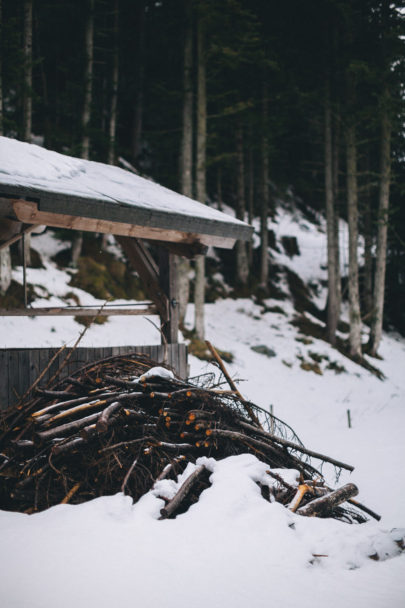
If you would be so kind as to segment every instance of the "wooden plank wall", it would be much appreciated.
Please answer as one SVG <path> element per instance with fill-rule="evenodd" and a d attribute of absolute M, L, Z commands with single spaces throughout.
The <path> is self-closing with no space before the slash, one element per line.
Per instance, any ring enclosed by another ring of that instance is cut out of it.
<path fill-rule="evenodd" d="M 20 349 L 12 348 L 10 349 L 0 349 L 0 410 L 16 404 L 20 398 L 30 387 L 58 350 L 54 348 Z M 73 353 L 68 363 L 58 378 L 66 377 L 78 368 L 89 362 L 111 356 L 136 352 L 149 355 L 153 361 L 160 363 L 164 358 L 164 345 L 159 345 L 147 346 L 138 346 L 100 347 L 91 348 L 79 347 Z M 168 363 L 181 378 L 187 378 L 187 348 L 185 344 L 168 344 Z M 65 358 L 71 349 L 66 349 L 57 356 L 54 362 L 41 380 L 39 384 L 44 386 L 62 364 Z"/>

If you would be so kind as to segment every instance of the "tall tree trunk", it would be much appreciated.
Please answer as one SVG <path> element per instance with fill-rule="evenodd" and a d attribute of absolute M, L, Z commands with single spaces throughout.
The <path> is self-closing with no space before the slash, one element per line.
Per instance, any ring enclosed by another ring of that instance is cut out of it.
<path fill-rule="evenodd" d="M 48 86 L 47 74 L 45 68 L 45 60 L 42 51 L 40 31 L 40 18 L 37 14 L 34 19 L 34 37 L 36 40 L 37 55 L 42 58 L 38 66 L 41 81 L 42 91 L 42 97 L 43 115 L 44 127 L 43 131 L 44 139 L 44 148 L 53 149 L 53 138 L 55 129 L 51 119 L 52 115 L 52 111 L 49 103 Z"/>
<path fill-rule="evenodd" d="M 349 303 L 350 331 L 349 340 L 350 354 L 354 357 L 360 357 L 362 353 L 361 348 L 361 320 L 359 290 L 358 275 L 358 204 L 357 181 L 357 157 L 355 125 L 352 123 L 346 127 L 346 151 L 347 173 L 347 194 L 348 216 L 349 240 Z"/>
<path fill-rule="evenodd" d="M 206 203 L 206 146 L 207 124 L 206 75 L 205 54 L 205 33 L 201 15 L 199 18 L 197 36 L 197 59 L 198 63 L 197 72 L 197 146 L 196 169 L 196 192 L 197 198 L 201 203 Z M 198 338 L 204 339 L 205 335 L 204 308 L 205 296 L 205 260 L 204 256 L 197 256 L 195 264 L 195 331 Z"/>
<path fill-rule="evenodd" d="M 364 263 L 363 300 L 364 308 L 363 313 L 367 320 L 370 320 L 373 308 L 373 292 L 372 288 L 373 262 L 372 248 L 373 244 L 373 228 L 371 202 L 371 186 L 368 180 L 364 195 Z M 370 169 L 369 162 L 367 162 L 367 174 L 369 175 Z"/>
<path fill-rule="evenodd" d="M 327 333 L 329 342 L 334 346 L 336 343 L 336 333 L 338 322 L 337 267 L 335 228 L 336 224 L 335 219 L 333 177 L 332 131 L 332 118 L 329 77 L 327 75 L 326 80 L 324 110 L 324 137 L 325 183 L 326 212 L 327 228 L 327 250 L 328 272 L 328 289 L 327 312 Z"/>
<path fill-rule="evenodd" d="M 88 12 L 85 35 L 85 51 L 86 57 L 84 79 L 84 96 L 82 114 L 82 135 L 81 158 L 88 160 L 90 152 L 90 143 L 89 128 L 91 117 L 92 95 L 93 76 L 94 30 L 94 0 L 88 0 Z M 72 247 L 72 266 L 76 267 L 82 251 L 83 241 L 83 232 L 77 232 L 73 240 Z"/>
<path fill-rule="evenodd" d="M 0 136 L 4 135 L 3 126 L 3 121 L 4 123 L 3 116 L 3 85 L 2 72 L 3 68 L 2 61 L 2 56 L 0 51 Z M 3 47 L 3 19 L 2 4 L 2 0 L 0 0 L 0 49 L 4 48 Z"/>
<path fill-rule="evenodd" d="M 32 0 L 24 0 L 24 36 L 23 43 L 24 65 L 24 79 L 23 102 L 23 140 L 27 142 L 31 142 L 32 126 L 32 35 L 33 13 L 33 4 Z"/>
<path fill-rule="evenodd" d="M 186 23 L 184 47 L 183 92 L 183 109 L 182 142 L 180 161 L 180 173 L 181 191 L 183 195 L 192 198 L 193 194 L 192 181 L 193 176 L 192 172 L 193 164 L 193 72 L 193 32 L 192 9 L 191 0 L 185 0 L 185 13 Z M 189 299 L 189 282 L 190 264 L 188 260 L 184 258 L 180 258 L 178 262 L 179 309 L 179 315 L 180 325 L 184 325 L 184 320 Z"/>
<path fill-rule="evenodd" d="M 238 219 L 245 220 L 246 204 L 245 196 L 244 155 L 244 148 L 243 127 L 240 120 L 236 130 L 236 169 L 237 173 L 236 180 L 237 189 L 236 196 L 236 214 Z M 238 240 L 236 244 L 236 282 L 240 285 L 244 286 L 248 283 L 249 271 L 247 252 L 245 241 Z"/>
<path fill-rule="evenodd" d="M 260 282 L 262 289 L 267 290 L 268 286 L 269 265 L 268 244 L 268 226 L 269 204 L 269 186 L 268 182 L 269 176 L 268 136 L 267 132 L 268 126 L 268 87 L 265 78 L 263 82 L 262 103 L 262 119 L 261 152 L 261 188 L 262 192 L 261 209 L 261 227 L 260 225 L 261 239 Z"/>
<path fill-rule="evenodd" d="M 118 94 L 119 72 L 119 0 L 114 0 L 114 41 L 113 56 L 112 79 L 112 86 L 110 112 L 109 129 L 109 146 L 108 161 L 110 165 L 115 163 L 116 128 L 117 122 L 117 110 Z"/>
<path fill-rule="evenodd" d="M 33 62 L 32 49 L 33 25 L 33 0 L 24 0 L 24 19 L 23 42 L 24 68 L 23 108 L 23 131 L 22 136 L 24 141 L 31 142 L 32 130 L 32 66 Z M 30 251 L 31 235 L 25 236 L 25 246 L 24 251 L 25 263 L 28 267 L 31 263 L 31 256 Z M 19 248 L 21 256 L 23 251 L 20 239 Z"/>
<path fill-rule="evenodd" d="M 133 133 L 132 146 L 132 156 L 135 167 L 137 167 L 142 150 L 143 111 L 144 101 L 145 47 L 145 31 L 146 11 L 145 0 L 140 1 L 137 14 L 138 16 L 138 32 L 137 61 L 136 66 L 137 70 L 136 87 L 134 111 Z"/>
<path fill-rule="evenodd" d="M 332 118 L 332 159 L 333 173 L 332 177 L 333 181 L 334 220 L 334 246 L 336 261 L 335 260 L 336 282 L 336 300 L 337 322 L 339 322 L 341 311 L 342 294 L 341 283 L 340 256 L 339 230 L 340 212 L 340 190 L 339 185 L 340 163 L 340 150 L 341 128 L 341 122 L 339 108 L 336 106 L 334 115 Z"/>
<path fill-rule="evenodd" d="M 248 175 L 247 191 L 248 213 L 248 223 L 252 226 L 254 215 L 254 197 L 255 193 L 254 186 L 254 166 L 253 147 L 254 146 L 250 145 L 248 155 L 248 170 L 247 177 Z M 250 269 L 253 264 L 253 240 L 251 240 L 247 243 L 248 263 Z M 251 132 L 249 135 L 250 143 L 252 142 Z"/>
<path fill-rule="evenodd" d="M 382 334 L 384 299 L 387 247 L 388 219 L 390 182 L 391 164 L 391 124 L 389 114 L 389 92 L 388 85 L 385 85 L 382 104 L 381 131 L 380 179 L 379 198 L 379 210 L 377 240 L 376 265 L 374 288 L 374 296 L 373 315 L 369 339 L 369 345 L 370 353 L 375 356 L 380 345 Z"/>
<path fill-rule="evenodd" d="M 7 290 L 11 282 L 11 256 L 9 247 L 6 247 L 0 250 L 0 294 L 3 295 Z M 0 52 L 0 135 L 3 135 L 3 100 L 2 77 L 2 58 Z M 0 48 L 3 48 L 3 25 L 2 2 L 0 1 Z"/>
<path fill-rule="evenodd" d="M 223 210 L 223 206 L 222 204 L 223 200 L 222 189 L 222 168 L 220 165 L 217 167 L 216 180 L 217 184 L 216 188 L 217 192 L 216 197 L 217 195 L 218 210 L 221 211 Z"/>
<path fill-rule="evenodd" d="M 82 114 L 82 148 L 81 157 L 84 159 L 89 159 L 90 142 L 89 131 L 89 127 L 91 116 L 92 95 L 93 75 L 93 59 L 94 45 L 93 41 L 94 29 L 94 0 L 88 0 L 88 12 L 85 35 L 85 55 L 86 53 L 84 80 L 84 96 Z"/>

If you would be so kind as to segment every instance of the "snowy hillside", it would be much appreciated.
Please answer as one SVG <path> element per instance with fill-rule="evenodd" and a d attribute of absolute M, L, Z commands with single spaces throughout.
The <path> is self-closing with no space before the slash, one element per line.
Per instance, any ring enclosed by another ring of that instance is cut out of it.
<path fill-rule="evenodd" d="M 206 306 L 206 335 L 217 348 L 232 352 L 235 361 L 227 366 L 233 377 L 241 380 L 238 388 L 245 397 L 289 423 L 307 447 L 352 464 L 356 471 L 342 474 L 338 485 L 351 481 L 360 487 L 359 500 L 383 516 L 380 522 L 372 520 L 362 525 L 348 525 L 334 520 L 298 517 L 277 503 L 264 502 L 257 485 L 267 468 L 252 455 L 232 457 L 220 462 L 204 459 L 211 472 L 211 486 L 188 512 L 173 520 L 157 521 L 162 503 L 158 489 L 152 490 L 135 505 L 123 494 L 101 498 L 79 506 L 61 505 L 35 515 L 0 512 L 0 604 L 8 608 L 88 607 L 107 608 L 114 604 L 139 605 L 148 608 L 184 606 L 243 607 L 261 608 L 272 603 L 281 608 L 354 605 L 358 608 L 401 608 L 405 601 L 405 554 L 400 555 L 397 543 L 405 527 L 405 481 L 402 468 L 405 461 L 405 340 L 395 335 L 384 335 L 381 351 L 382 361 L 370 360 L 385 375 L 385 381 L 343 356 L 322 340 L 303 334 L 292 322 L 297 314 L 290 299 L 267 299 L 264 305 L 248 299 L 225 299 Z M 277 249 L 271 251 L 274 264 L 287 266 L 312 286 L 313 301 L 323 308 L 325 295 L 320 282 L 325 279 L 326 239 L 322 224 L 313 225 L 298 212 L 280 208 L 275 221 L 269 226 L 275 233 Z M 68 291 L 79 297 L 82 305 L 103 302 L 68 284 L 72 276 L 49 259 L 66 244 L 56 241 L 48 232 L 32 239 L 33 246 L 41 253 L 44 268 L 28 269 L 28 280 L 46 300 L 36 299 L 35 306 L 65 304 Z M 2 346 L 37 346 L 73 344 L 82 328 L 72 318 L 0 318 Z M 160 335 L 146 319 L 113 317 L 103 325 L 91 326 L 81 345 L 159 344 Z M 296 236 L 300 255 L 288 256 L 280 243 L 283 236 Z M 212 371 L 212 366 L 190 356 L 190 376 Z M 164 482 L 166 495 L 173 494 L 190 469 L 176 482 Z M 281 274 L 278 288 L 289 296 L 289 285 Z M 333 467 L 324 471 L 331 486 L 336 483 Z M 192 327 L 193 309 L 189 306 L 186 324 Z M 22 282 L 21 268 L 14 269 L 14 280 Z M 348 409 L 353 427 L 348 429 Z M 317 319 L 306 313 L 308 319 L 317 324 Z M 368 559 L 377 553 L 381 561 Z"/>

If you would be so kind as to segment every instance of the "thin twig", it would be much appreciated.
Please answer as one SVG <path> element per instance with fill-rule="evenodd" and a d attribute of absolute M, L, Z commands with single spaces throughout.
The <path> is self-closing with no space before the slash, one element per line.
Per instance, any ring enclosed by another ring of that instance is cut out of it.
<path fill-rule="evenodd" d="M 77 348 L 82 339 L 87 331 L 92 325 L 97 317 L 107 304 L 107 300 L 106 300 L 91 320 L 89 324 L 83 329 L 75 343 L 59 368 L 48 382 L 47 385 L 48 388 L 61 373 L 66 366 L 70 359 L 73 353 Z"/>

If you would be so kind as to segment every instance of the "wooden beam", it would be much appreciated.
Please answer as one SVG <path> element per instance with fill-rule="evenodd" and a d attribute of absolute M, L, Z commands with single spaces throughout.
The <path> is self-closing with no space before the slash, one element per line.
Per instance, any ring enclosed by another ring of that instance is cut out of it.
<path fill-rule="evenodd" d="M 141 308 L 111 308 L 105 307 L 101 309 L 90 307 L 92 308 L 80 307 L 54 307 L 36 308 L 32 307 L 13 309 L 0 309 L 0 316 L 27 316 L 31 317 L 38 316 L 98 316 L 135 315 L 155 315 L 159 313 L 154 305 L 149 305 Z"/>
<path fill-rule="evenodd" d="M 9 246 L 18 241 L 25 235 L 29 234 L 35 230 L 38 226 L 38 224 L 31 224 L 22 229 L 22 231 L 10 238 L 6 241 L 2 243 L 0 243 L 0 250 L 4 248 Z"/>
<path fill-rule="evenodd" d="M 138 225 L 116 221 L 49 212 L 40 210 L 37 203 L 23 200 L 13 200 L 13 208 L 16 216 L 21 222 L 32 224 L 43 224 L 48 226 L 117 235 L 121 236 L 188 244 L 199 244 L 207 246 L 215 246 L 223 248 L 232 248 L 235 242 L 234 238 L 205 234 L 199 234 L 172 229 L 157 228 L 147 225 Z"/>
<path fill-rule="evenodd" d="M 160 315 L 162 324 L 167 322 L 169 315 L 169 300 L 166 294 L 160 285 L 159 276 L 159 270 L 157 265 L 150 253 L 140 241 L 134 238 L 120 236 L 116 236 L 116 240 L 120 244 L 130 263 L 140 276 L 148 295 L 154 303 Z"/>
<path fill-rule="evenodd" d="M 173 243 L 158 241 L 154 244 L 165 248 L 169 251 L 177 256 L 184 257 L 191 259 L 199 255 L 204 255 L 207 253 L 208 247 L 200 242 L 191 244 L 177 243 Z"/>

